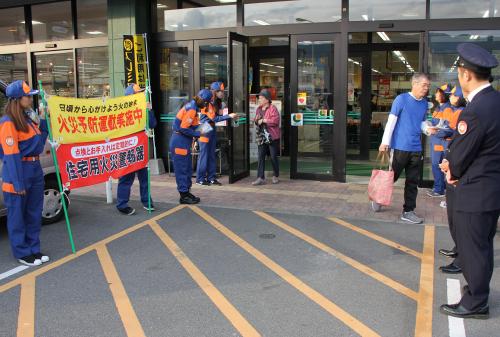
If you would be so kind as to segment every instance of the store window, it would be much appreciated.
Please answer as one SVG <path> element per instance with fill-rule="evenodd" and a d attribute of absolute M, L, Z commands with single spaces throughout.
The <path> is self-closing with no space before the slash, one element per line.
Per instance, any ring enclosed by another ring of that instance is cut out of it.
<path fill-rule="evenodd" d="M 382 1 L 378 0 L 349 0 L 349 21 L 367 21 L 390 20 L 404 20 L 425 19 L 426 5 L 426 0 L 386 0 Z"/>
<path fill-rule="evenodd" d="M 77 0 L 77 13 L 78 33 L 78 37 L 82 38 L 103 37 L 107 36 L 107 0 Z"/>
<path fill-rule="evenodd" d="M 18 8 L 0 9 L 0 45 L 4 45 L 22 43 L 26 43 L 26 36 L 24 18 L 24 7 L 16 7 Z"/>
<path fill-rule="evenodd" d="M 74 35 L 73 32 L 73 27 L 71 13 L 71 1 L 63 1 L 59 2 L 37 5 L 32 5 L 32 20 L 33 38 L 34 42 L 39 42 L 72 39 Z"/>
<path fill-rule="evenodd" d="M 19 54 L 4 54 L 0 55 L 0 79 L 6 83 L 10 83 L 16 80 L 24 80 L 28 82 L 27 58 L 25 53 L 21 53 Z M 6 102 L 4 94 L 0 94 L 0 114 L 3 113 L 3 109 Z"/>
<path fill-rule="evenodd" d="M 430 0 L 430 18 L 479 18 L 500 17 L 500 1 L 496 0 Z"/>
<path fill-rule="evenodd" d="M 409 32 L 373 32 L 372 35 L 372 42 L 375 43 L 419 43 L 421 33 Z"/>
<path fill-rule="evenodd" d="M 157 15 L 158 31 L 185 31 L 210 28 L 231 27 L 236 26 L 236 0 L 221 0 L 213 1 L 209 0 L 187 1 L 158 0 L 157 5 Z"/>
<path fill-rule="evenodd" d="M 285 24 L 327 22 L 336 22 L 341 20 L 341 0 L 318 0 L 314 1 L 306 0 L 276 1 L 246 0 L 244 9 L 246 26 L 270 25 Z"/>
<path fill-rule="evenodd" d="M 108 47 L 93 47 L 91 48 L 87 48 L 77 49 L 78 79 L 78 97 L 85 98 L 93 98 L 106 96 L 110 95 L 108 55 Z"/>

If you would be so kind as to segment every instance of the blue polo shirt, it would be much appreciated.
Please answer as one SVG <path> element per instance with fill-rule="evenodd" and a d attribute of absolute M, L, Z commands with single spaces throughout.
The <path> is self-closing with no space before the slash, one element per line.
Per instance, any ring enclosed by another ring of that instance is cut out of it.
<path fill-rule="evenodd" d="M 391 140 L 391 148 L 403 151 L 412 152 L 422 152 L 421 135 L 421 123 L 425 120 L 428 107 L 427 99 L 423 98 L 420 100 L 415 99 L 410 93 L 405 93 L 397 96 L 392 105 L 390 114 L 397 116 L 398 118 Z"/>

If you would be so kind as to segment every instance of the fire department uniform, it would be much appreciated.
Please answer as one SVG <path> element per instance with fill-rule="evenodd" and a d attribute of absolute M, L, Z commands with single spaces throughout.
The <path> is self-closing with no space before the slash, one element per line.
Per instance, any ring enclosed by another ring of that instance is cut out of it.
<path fill-rule="evenodd" d="M 132 186 L 136 175 L 136 173 L 139 181 L 141 202 L 143 204 L 144 208 L 149 210 L 148 189 L 148 173 L 147 166 L 135 172 L 132 172 L 119 178 L 117 190 L 117 204 L 116 206 L 118 210 L 124 210 L 129 209 L 134 212 L 128 205 Z M 125 95 L 131 95 L 143 91 L 137 84 L 130 84 L 125 91 Z M 149 110 L 149 128 L 152 129 L 156 128 L 157 122 L 153 110 Z M 151 199 L 151 210 L 154 210 L 153 203 Z"/>
<path fill-rule="evenodd" d="M 209 123 L 212 127 L 214 129 L 207 134 L 200 137 L 198 140 L 200 150 L 197 168 L 197 182 L 201 184 L 205 181 L 209 183 L 216 181 L 216 145 L 217 141 L 215 125 L 217 123 L 231 119 L 228 114 L 227 116 L 220 115 L 215 102 L 216 98 L 214 93 L 211 103 L 209 103 L 207 108 L 201 110 L 200 119 L 201 123 Z M 224 90 L 224 85 L 220 82 L 213 82 L 210 89 L 214 92 Z"/>
<path fill-rule="evenodd" d="M 41 228 L 44 191 L 44 176 L 40 162 L 39 155 L 43 152 L 48 133 L 47 125 L 45 120 L 40 121 L 39 126 L 26 116 L 28 127 L 28 133 L 16 130 L 15 125 L 8 116 L 3 116 L 0 120 L 0 158 L 3 162 L 2 175 L 2 188 L 5 204 L 7 208 L 7 225 L 12 252 L 17 259 L 40 253 L 40 241 L 39 237 Z M 22 83 L 24 94 L 12 97 L 7 87 L 7 96 L 11 98 L 19 98 L 23 96 L 34 95 L 39 92 L 32 90 L 22 81 L 17 81 Z M 15 82 L 8 86 L 20 85 Z M 26 191 L 25 195 L 18 194 L 22 191 Z"/>
<path fill-rule="evenodd" d="M 170 152 L 172 156 L 175 173 L 177 188 L 182 197 L 189 193 L 192 183 L 191 179 L 192 175 L 192 161 L 191 150 L 194 139 L 200 137 L 201 133 L 197 129 L 200 123 L 198 114 L 200 110 L 194 99 L 184 106 L 177 114 L 173 124 L 173 133 L 170 142 Z M 209 90 L 205 89 L 198 92 L 198 97 L 202 98 L 205 102 L 209 102 L 211 98 L 211 94 Z"/>
<path fill-rule="evenodd" d="M 439 165 L 442 161 L 444 157 L 444 152 L 447 145 L 447 140 L 452 134 L 452 130 L 439 130 L 438 132 L 430 137 L 431 151 L 431 161 L 434 180 L 433 192 L 444 195 L 445 189 L 445 181 L 444 174 L 440 171 Z M 434 111 L 432 121 L 432 125 L 435 126 L 442 120 L 444 120 L 446 125 L 449 124 L 445 117 L 445 110 L 451 109 L 451 105 L 448 101 L 439 105 Z M 446 84 L 440 87 L 446 94 L 450 93 L 450 85 Z"/>
<path fill-rule="evenodd" d="M 489 285 L 493 273 L 494 259 L 493 240 L 496 232 L 500 211 L 500 142 L 500 120 L 497 109 L 500 105 L 500 94 L 487 82 L 469 93 L 467 98 L 469 102 L 458 118 L 457 131 L 450 144 L 446 159 L 448 160 L 451 179 L 458 181 L 454 193 L 453 222 L 460 264 L 467 286 L 459 303 L 441 306 L 441 312 L 448 315 L 467 318 L 487 318 L 489 314 L 488 299 L 490 290 Z M 498 65 L 497 59 L 486 50 L 472 43 L 461 43 L 457 48 L 459 55 L 458 68 L 467 69 L 491 77 L 491 69 Z"/>

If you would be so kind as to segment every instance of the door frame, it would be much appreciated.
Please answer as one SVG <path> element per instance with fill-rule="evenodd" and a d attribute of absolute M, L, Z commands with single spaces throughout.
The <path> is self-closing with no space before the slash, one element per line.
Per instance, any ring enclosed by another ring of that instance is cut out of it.
<path fill-rule="evenodd" d="M 329 33 L 327 34 L 313 34 L 291 35 L 290 42 L 290 115 L 297 112 L 298 72 L 298 43 L 301 41 L 332 41 L 334 48 L 333 55 L 333 74 L 331 74 L 333 82 L 334 119 L 332 141 L 333 149 L 332 147 L 331 168 L 332 175 L 313 173 L 297 172 L 298 148 L 298 127 L 290 126 L 290 179 L 303 179 L 329 181 L 345 181 L 345 148 L 345 140 L 340 139 L 345 133 L 345 118 L 340 115 L 345 114 L 345 107 L 341 108 L 337 102 L 343 102 L 343 98 L 346 94 L 341 92 L 343 86 L 340 85 L 341 81 L 341 58 L 340 33 Z"/>
<path fill-rule="evenodd" d="M 248 83 L 246 79 L 244 84 L 245 88 L 245 111 L 247 123 L 245 125 L 246 140 L 245 144 L 246 148 L 246 170 L 235 175 L 234 168 L 234 146 L 235 128 L 228 120 L 228 124 L 231 124 L 229 128 L 229 142 L 230 148 L 229 155 L 229 183 L 231 184 L 249 176 L 250 176 L 250 162 L 249 139 L 249 100 Z M 237 41 L 246 45 L 246 69 L 244 69 L 244 73 L 248 78 L 249 60 L 248 54 L 249 50 L 249 37 L 233 32 L 228 32 L 227 35 L 227 65 L 228 69 L 227 73 L 228 79 L 228 108 L 231 113 L 234 105 L 233 88 L 233 83 L 235 83 L 232 70 L 233 66 L 233 49 L 232 42 Z M 237 127 L 243 127 L 241 125 Z"/>

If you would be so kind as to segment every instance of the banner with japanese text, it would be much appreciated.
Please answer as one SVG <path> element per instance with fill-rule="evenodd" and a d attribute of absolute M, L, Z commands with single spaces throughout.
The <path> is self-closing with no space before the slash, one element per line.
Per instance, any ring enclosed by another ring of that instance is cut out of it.
<path fill-rule="evenodd" d="M 48 100 L 53 137 L 54 141 L 60 144 L 82 143 L 113 139 L 121 137 L 145 130 L 147 114 L 146 111 L 146 97 L 143 92 L 138 94 L 113 98 L 109 98 L 105 100 L 99 99 L 86 99 L 52 96 Z"/>
<path fill-rule="evenodd" d="M 124 35 L 123 40 L 123 46 L 125 81 L 127 85 L 134 83 L 139 85 L 141 88 L 145 88 L 148 75 L 147 67 L 146 48 L 145 40 L 143 35 Z"/>
<path fill-rule="evenodd" d="M 60 171 L 63 186 L 70 189 L 93 185 L 105 182 L 111 177 L 117 179 L 122 176 L 129 173 L 134 172 L 146 166 L 148 162 L 147 157 L 148 136 L 142 131 L 134 134 L 109 141 L 101 141 L 89 143 L 65 144 L 59 146 L 56 153 Z"/>

